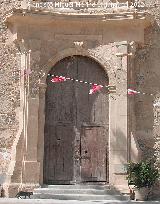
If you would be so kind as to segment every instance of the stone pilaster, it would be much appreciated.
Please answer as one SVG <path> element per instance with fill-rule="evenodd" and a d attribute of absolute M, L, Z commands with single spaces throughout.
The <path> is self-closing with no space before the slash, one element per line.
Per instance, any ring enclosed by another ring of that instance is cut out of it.
<path fill-rule="evenodd" d="M 25 100 L 26 102 L 24 107 L 25 113 L 24 132 L 25 137 L 24 152 L 23 168 L 22 179 L 22 183 L 26 184 L 28 183 L 37 184 L 39 183 L 40 165 L 38 161 L 37 160 L 37 153 L 38 133 L 38 124 L 39 104 L 39 100 L 38 96 L 34 98 L 31 97 L 30 92 L 29 82 L 30 74 L 30 51 L 27 55 L 27 68 L 25 68 L 29 71 L 25 73 L 25 89 L 26 91 L 25 96 Z"/>
<path fill-rule="evenodd" d="M 38 155 L 37 156 L 37 160 L 39 161 L 40 165 L 40 181 L 39 181 L 42 186 L 43 182 L 43 165 L 44 149 L 44 134 L 45 118 L 45 94 L 47 86 L 47 84 L 45 83 L 40 83 L 39 86 L 39 114 L 38 121 L 39 125 L 38 130 L 38 142 L 37 151 Z"/>
<path fill-rule="evenodd" d="M 26 128 L 27 114 L 27 88 L 25 79 L 24 74 L 23 75 L 25 69 L 26 70 L 28 66 L 28 52 L 26 52 L 26 50 L 24 46 L 24 42 L 22 39 L 22 41 L 18 43 L 20 50 L 20 85 L 21 83 L 20 90 L 20 100 L 19 119 L 20 117 L 19 124 L 19 129 L 16 136 L 12 149 L 12 159 L 9 166 L 8 171 L 9 176 L 10 174 L 10 181 L 7 183 L 11 183 L 8 189 L 8 194 L 9 192 L 10 197 L 14 197 L 18 190 L 21 186 L 22 182 L 22 174 L 24 166 L 24 156 L 25 144 L 27 132 Z"/>
<path fill-rule="evenodd" d="M 109 167 L 110 167 L 109 175 L 110 179 L 109 180 L 111 184 L 115 185 L 119 185 L 119 184 L 123 185 L 127 184 L 126 179 L 126 173 L 125 166 L 128 161 L 128 115 L 127 110 L 128 112 L 127 106 L 128 108 L 127 99 L 127 68 L 128 44 L 127 42 L 121 42 L 116 44 L 117 50 L 117 62 L 116 83 L 116 98 L 115 102 L 110 104 L 110 113 L 114 111 L 114 114 L 111 114 L 112 118 L 110 118 L 110 131 L 110 146 L 109 150 L 110 160 L 109 158 L 110 163 Z"/>
<path fill-rule="evenodd" d="M 140 160 L 141 154 L 141 150 L 138 143 L 136 132 L 136 125 L 135 106 L 135 100 L 137 96 L 128 95 L 128 157 L 129 161 L 136 162 L 137 162 Z M 128 46 L 128 54 L 129 52 L 128 61 L 128 75 L 127 73 L 128 79 L 128 87 L 129 89 L 138 90 L 136 89 L 136 85 L 135 66 L 135 62 L 134 64 L 135 59 L 135 55 L 137 47 L 138 44 L 135 42 L 130 42 Z"/>

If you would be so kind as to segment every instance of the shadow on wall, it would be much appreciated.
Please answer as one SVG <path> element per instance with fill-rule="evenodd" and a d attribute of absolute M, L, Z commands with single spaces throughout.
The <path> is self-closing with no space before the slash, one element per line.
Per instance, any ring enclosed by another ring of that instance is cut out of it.
<path fill-rule="evenodd" d="M 134 147 L 133 149 L 132 146 L 130 150 L 129 151 L 130 145 L 129 135 L 128 138 L 127 138 L 123 131 L 124 130 L 119 128 L 115 131 L 113 131 L 111 145 L 113 149 L 113 150 L 117 150 L 113 153 L 115 154 L 115 158 L 113 159 L 117 159 L 116 163 L 122 164 L 120 163 L 126 164 L 126 160 L 128 163 L 130 160 L 130 154 L 132 154 L 133 162 L 135 158 L 136 162 L 138 157 L 138 159 L 139 159 L 141 155 L 141 149 L 139 147 L 139 143 L 138 145 L 137 139 L 134 134 L 133 136 L 132 134 L 133 138 L 132 139 L 134 140 L 136 147 L 136 152 Z M 117 151 L 117 155 L 116 153 Z"/>

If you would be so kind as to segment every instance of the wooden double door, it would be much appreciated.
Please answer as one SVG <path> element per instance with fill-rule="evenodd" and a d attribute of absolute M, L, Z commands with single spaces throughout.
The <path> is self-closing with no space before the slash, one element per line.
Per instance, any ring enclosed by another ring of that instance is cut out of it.
<path fill-rule="evenodd" d="M 108 173 L 107 168 L 108 161 L 107 159 L 108 155 L 107 151 L 108 141 L 108 96 L 108 92 L 106 88 L 100 89 L 102 90 L 92 95 L 89 95 L 89 91 L 92 86 L 87 83 L 81 83 L 74 80 L 69 80 L 58 83 L 52 83 L 51 81 L 52 77 L 48 76 L 47 83 L 45 113 L 44 151 L 44 183 L 51 184 L 66 184 L 74 182 L 106 182 Z M 91 82 L 108 85 L 108 78 L 100 65 L 92 59 L 81 56 L 74 56 L 65 58 L 57 63 L 49 73 L 81 80 L 88 82 Z"/>

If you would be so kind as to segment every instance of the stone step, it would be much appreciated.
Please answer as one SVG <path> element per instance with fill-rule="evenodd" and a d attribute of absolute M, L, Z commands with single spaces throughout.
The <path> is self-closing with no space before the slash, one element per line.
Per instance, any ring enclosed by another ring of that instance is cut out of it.
<path fill-rule="evenodd" d="M 96 201 L 105 200 L 124 200 L 129 199 L 124 196 L 118 195 L 102 195 L 86 194 L 54 194 L 46 193 L 42 192 L 44 193 L 34 193 L 33 198 L 40 199 L 48 199 L 65 200 L 74 200 L 85 201 L 92 200 Z"/>
<path fill-rule="evenodd" d="M 42 188 L 38 188 L 34 190 L 34 193 L 32 198 L 37 199 L 45 199 L 64 200 L 74 200 L 85 201 L 92 200 L 96 201 L 107 200 L 128 200 L 129 198 L 128 196 L 124 196 L 115 191 L 115 190 L 108 185 L 85 185 L 80 184 L 76 185 L 53 185 L 43 186 Z"/>
<path fill-rule="evenodd" d="M 75 184 L 77 185 L 43 185 L 43 188 L 59 189 L 98 189 L 96 190 L 100 189 L 98 190 L 103 189 L 101 190 L 106 189 L 110 189 L 110 186 L 108 185 L 95 185 L 97 184 L 93 185 L 87 185 L 83 184 L 85 185 L 79 184 Z"/>
<path fill-rule="evenodd" d="M 160 204 L 160 201 L 125 201 L 109 200 L 102 200 L 97 202 L 93 201 L 82 201 L 66 200 L 59 200 L 45 199 L 25 199 L 9 198 L 0 198 L 0 204 Z"/>
<path fill-rule="evenodd" d="M 114 190 L 110 189 L 60 189 L 52 188 L 54 189 L 50 188 L 38 188 L 34 190 L 34 193 L 55 194 L 86 194 L 101 195 L 109 194 L 110 195 L 114 195 L 117 193 Z"/>

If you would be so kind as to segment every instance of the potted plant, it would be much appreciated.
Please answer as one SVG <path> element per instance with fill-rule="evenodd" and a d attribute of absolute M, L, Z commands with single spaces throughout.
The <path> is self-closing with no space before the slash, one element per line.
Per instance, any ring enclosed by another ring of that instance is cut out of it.
<path fill-rule="evenodd" d="M 159 177 L 159 175 L 158 170 L 154 167 L 153 162 L 149 161 L 142 161 L 138 163 L 129 163 L 127 167 L 128 177 L 127 175 L 128 183 L 129 185 L 133 185 L 135 187 L 134 191 L 136 200 L 148 200 L 149 196 L 156 181 Z"/>

